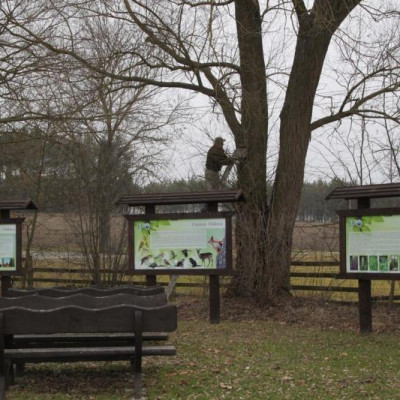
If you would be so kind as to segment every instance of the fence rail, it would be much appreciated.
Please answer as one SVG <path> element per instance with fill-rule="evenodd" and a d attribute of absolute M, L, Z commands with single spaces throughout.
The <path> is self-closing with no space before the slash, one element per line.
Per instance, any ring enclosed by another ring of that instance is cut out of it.
<path fill-rule="evenodd" d="M 336 261 L 293 261 L 291 267 L 291 289 L 293 294 L 299 296 L 306 296 L 317 295 L 327 297 L 334 300 L 347 301 L 357 301 L 358 283 L 356 280 L 344 280 L 339 278 L 339 263 Z M 58 286 L 62 285 L 75 286 L 88 285 L 93 284 L 89 270 L 81 267 L 73 268 L 40 267 L 34 268 L 28 282 L 34 286 Z M 384 281 L 375 281 L 373 284 L 373 291 L 372 295 L 374 300 L 400 300 L 400 291 L 395 293 L 395 284 Z M 179 289 L 206 289 L 208 285 L 208 280 L 204 277 L 187 277 L 182 277 L 175 286 Z M 136 275 L 133 276 L 123 271 L 118 271 L 122 278 L 119 282 L 122 284 L 144 284 L 144 278 Z M 230 277 L 223 277 L 221 280 L 221 287 L 228 287 Z M 160 277 L 160 284 L 167 285 L 169 278 L 166 276 Z M 102 274 L 111 276 L 114 270 L 101 270 Z M 13 279 L 17 285 L 24 280 L 20 276 Z"/>

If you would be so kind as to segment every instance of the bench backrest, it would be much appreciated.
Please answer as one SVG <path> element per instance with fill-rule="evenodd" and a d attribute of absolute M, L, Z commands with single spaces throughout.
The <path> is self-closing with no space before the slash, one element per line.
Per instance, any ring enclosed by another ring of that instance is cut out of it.
<path fill-rule="evenodd" d="M 49 310 L 35 310 L 19 307 L 0 308 L 0 326 L 3 325 L 3 334 L 39 334 L 62 333 L 98 333 L 131 332 L 135 332 L 135 320 L 138 321 L 137 316 L 140 315 L 141 326 L 140 330 L 148 332 L 171 332 L 177 329 L 177 308 L 173 305 L 167 305 L 151 308 L 147 308 L 125 305 L 119 305 L 100 309 L 91 309 L 75 306 L 66 306 Z"/>
<path fill-rule="evenodd" d="M 65 288 L 43 288 L 21 289 L 8 289 L 6 293 L 6 297 L 16 297 L 29 296 L 35 293 L 45 296 L 52 297 L 64 297 L 76 294 L 84 294 L 99 297 L 112 295 L 122 293 L 131 294 L 139 296 L 147 296 L 161 294 L 165 292 L 163 287 L 159 286 L 148 287 L 140 286 L 120 286 L 122 287 L 104 288 L 93 287 L 69 289 Z"/>
<path fill-rule="evenodd" d="M 155 307 L 165 305 L 167 304 L 167 298 L 165 293 L 162 293 L 149 296 L 141 296 L 123 293 L 99 297 L 92 296 L 85 294 L 75 294 L 65 297 L 49 297 L 37 294 L 32 294 L 28 296 L 18 297 L 0 297 L 0 309 L 14 307 L 19 307 L 40 310 L 47 310 L 72 305 L 92 309 L 96 309 L 125 304 L 143 307 Z"/>

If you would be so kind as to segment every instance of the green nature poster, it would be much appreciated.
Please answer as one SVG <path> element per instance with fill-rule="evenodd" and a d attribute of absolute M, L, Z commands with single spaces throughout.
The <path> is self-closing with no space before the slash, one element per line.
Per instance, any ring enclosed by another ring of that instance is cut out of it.
<path fill-rule="evenodd" d="M 0 224 L 0 275 L 2 271 L 16 271 L 17 265 L 16 266 L 17 236 L 17 229 L 15 224 Z"/>
<path fill-rule="evenodd" d="M 221 269 L 226 268 L 226 222 L 224 218 L 203 218 L 205 219 L 159 220 L 141 220 L 134 221 L 134 262 L 136 270 L 167 269 Z"/>
<path fill-rule="evenodd" d="M 346 272 L 369 273 L 399 273 L 400 269 L 400 215 L 392 215 L 384 216 L 379 216 L 346 217 L 346 252 L 347 256 L 346 263 Z"/>

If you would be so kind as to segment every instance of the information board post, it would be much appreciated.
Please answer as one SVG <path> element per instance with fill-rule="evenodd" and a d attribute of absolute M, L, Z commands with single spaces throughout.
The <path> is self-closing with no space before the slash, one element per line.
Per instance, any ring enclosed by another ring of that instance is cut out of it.
<path fill-rule="evenodd" d="M 209 275 L 209 295 L 210 309 L 209 313 L 210 323 L 216 324 L 220 323 L 220 281 L 218 275 Z M 207 203 L 207 212 L 218 212 L 218 203 Z"/>
<path fill-rule="evenodd" d="M 149 286 L 156 286 L 157 284 L 157 276 L 155 275 L 147 275 L 146 278 L 146 285 Z M 156 208 L 154 204 L 150 204 L 145 206 L 145 215 L 154 214 L 155 214 L 155 212 Z"/>
<path fill-rule="evenodd" d="M 1 276 L 1 295 L 2 297 L 5 296 L 8 289 L 11 288 L 11 277 L 9 276 Z M 1 210 L 0 211 L 0 219 L 9 219 L 10 217 L 10 210 L 8 209 L 3 209 Z"/>
<path fill-rule="evenodd" d="M 372 333 L 372 312 L 371 289 L 371 279 L 358 279 L 358 288 L 359 310 L 359 321 L 360 333 Z M 358 198 L 358 209 L 370 209 L 370 198 Z"/>

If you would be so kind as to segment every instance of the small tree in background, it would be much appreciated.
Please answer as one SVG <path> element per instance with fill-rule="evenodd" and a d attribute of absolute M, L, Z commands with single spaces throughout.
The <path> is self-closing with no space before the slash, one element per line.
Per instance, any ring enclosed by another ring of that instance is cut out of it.
<path fill-rule="evenodd" d="M 96 284 L 115 284 L 125 266 L 126 242 L 125 223 L 111 223 L 116 212 L 115 203 L 122 195 L 152 176 L 156 176 L 163 161 L 161 155 L 165 142 L 164 127 L 174 125 L 177 99 L 160 101 L 161 92 L 141 84 L 124 83 L 87 69 L 78 62 L 74 62 L 58 57 L 47 65 L 41 64 L 39 56 L 36 63 L 41 67 L 13 80 L 14 90 L 10 91 L 5 103 L 11 117 L 2 121 L 3 138 L 10 141 L 11 137 L 7 132 L 13 131 L 11 145 L 4 148 L 7 155 L 2 161 L 6 184 L 11 195 L 29 194 L 43 212 L 48 205 L 54 211 L 63 211 L 66 220 L 74 233 L 75 241 Z M 120 24 L 110 24 L 105 18 L 92 21 L 81 20 L 80 33 L 85 36 L 85 50 L 93 62 L 110 70 L 123 67 L 126 62 L 126 45 L 137 39 Z M 23 114 L 32 126 L 39 125 L 34 134 L 22 125 Z M 35 230 L 33 227 L 28 242 L 31 249 Z M 150 76 L 138 65 L 135 73 Z M 135 62 L 135 54 L 129 54 L 129 65 Z M 41 51 L 32 49 L 32 58 L 40 55 Z M 157 94 L 158 111 L 156 115 L 154 100 Z M 36 187 L 27 184 L 28 180 L 35 180 Z M 46 124 L 51 133 L 44 131 Z M 21 14 L 11 14 L 18 18 Z M 118 49 L 119 57 L 114 54 Z"/>

